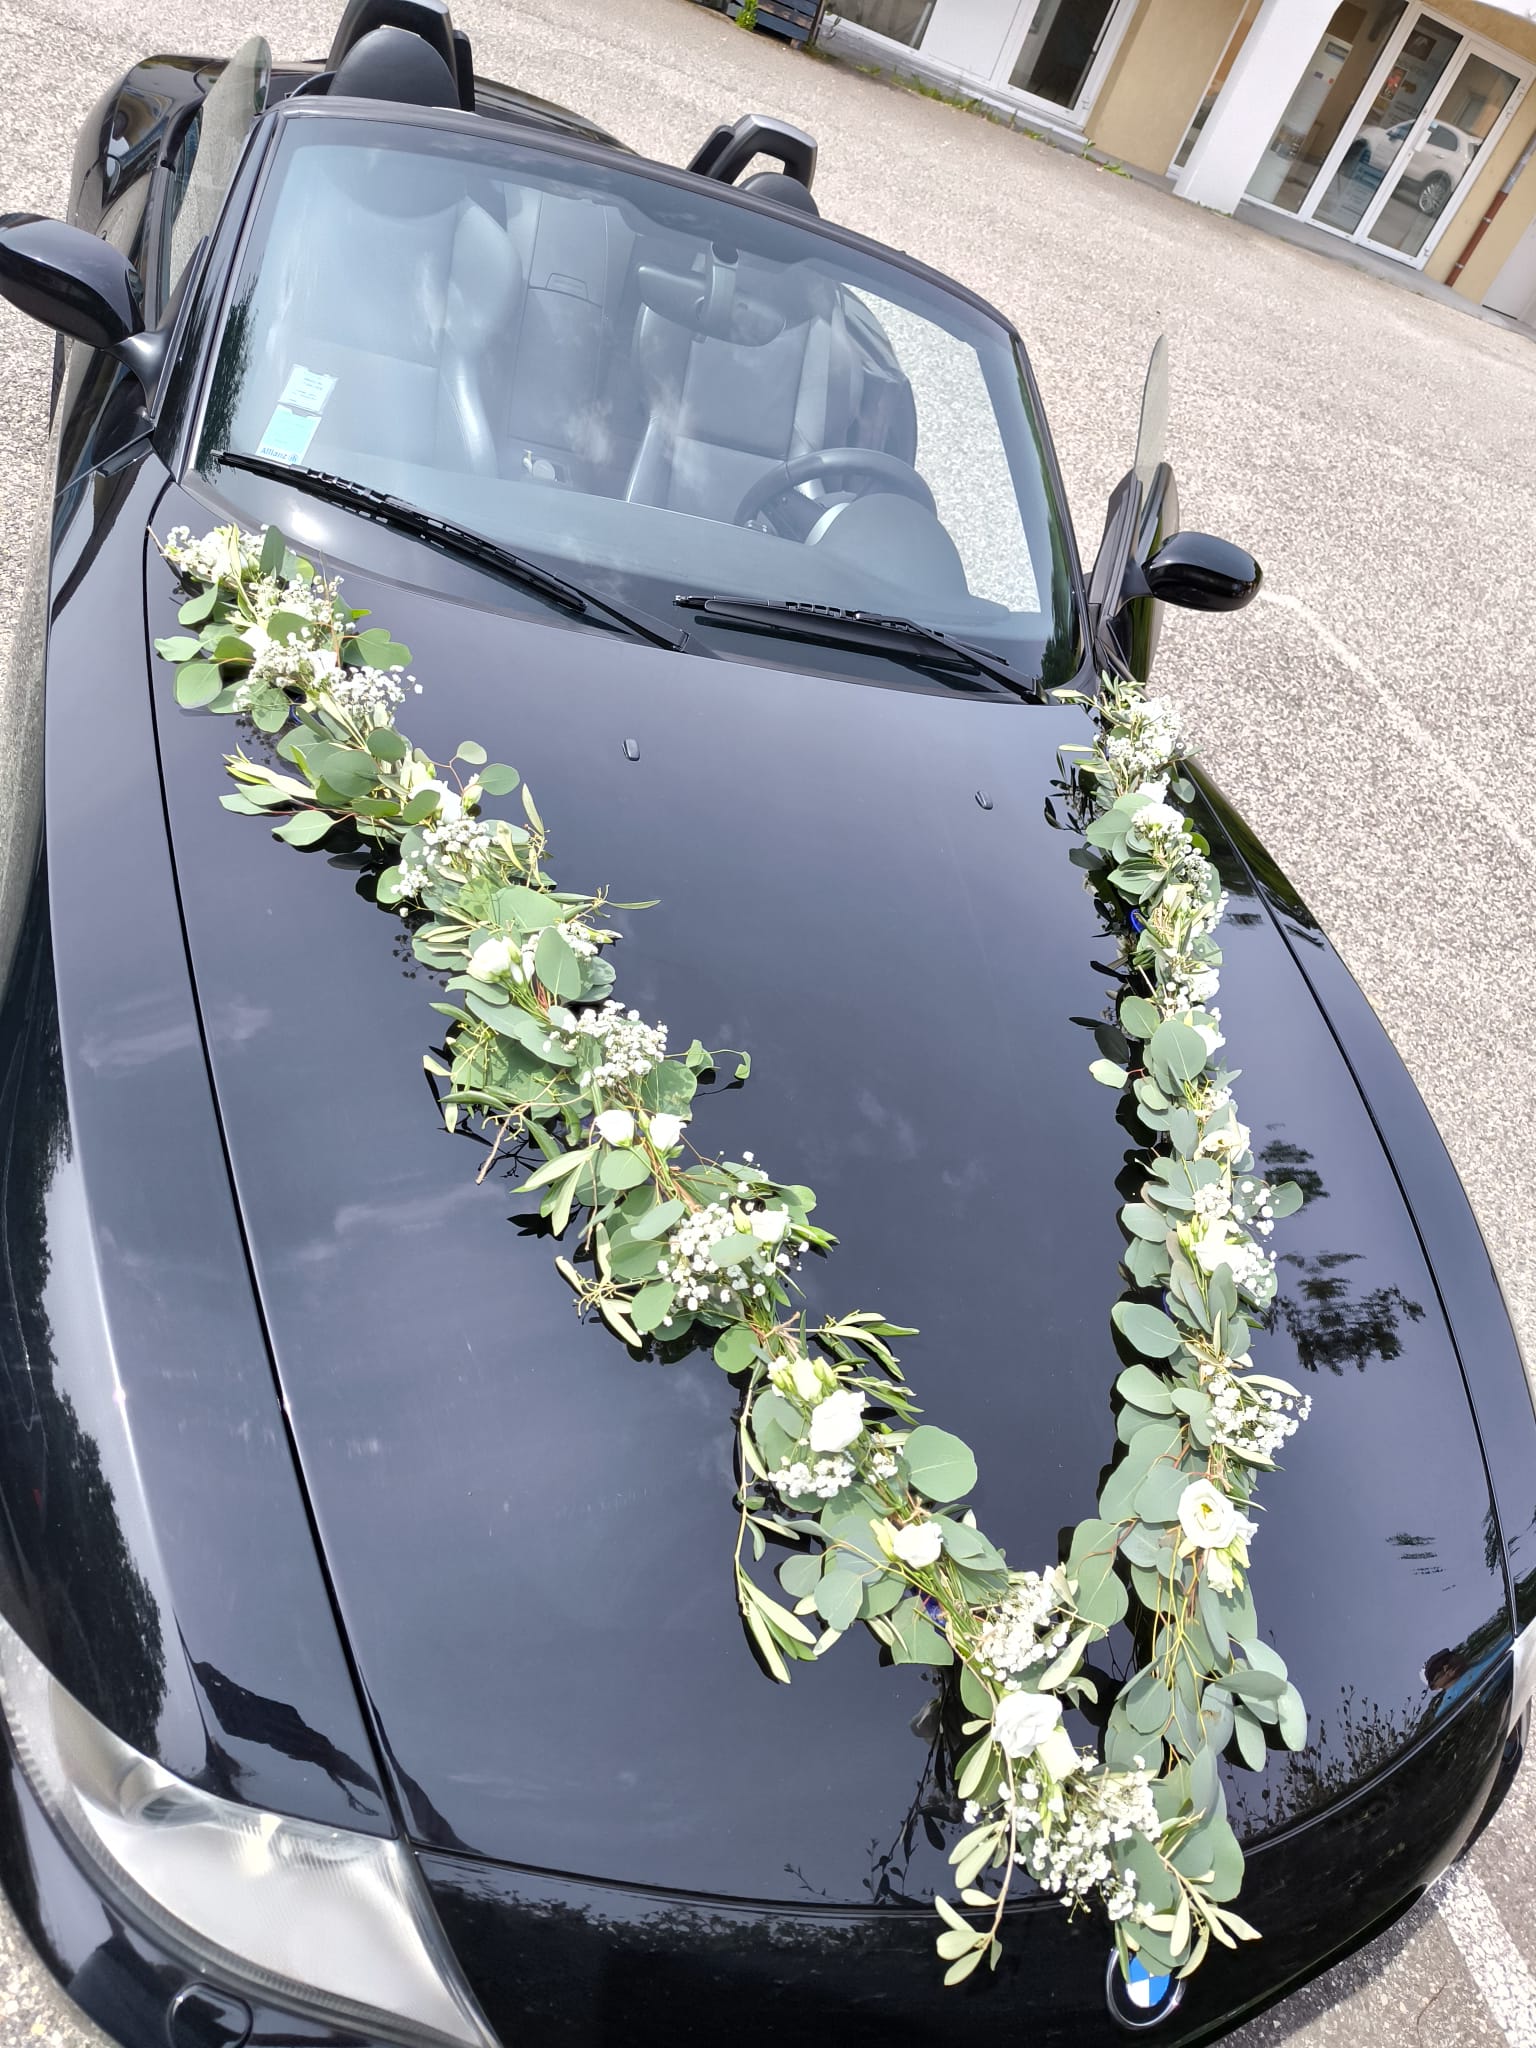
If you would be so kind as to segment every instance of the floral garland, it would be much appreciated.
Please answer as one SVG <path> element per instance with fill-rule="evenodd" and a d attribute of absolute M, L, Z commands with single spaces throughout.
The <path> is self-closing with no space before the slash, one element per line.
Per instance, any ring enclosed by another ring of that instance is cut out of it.
<path fill-rule="evenodd" d="M 1132 1293 L 1112 1315 L 1137 1361 L 1117 1376 L 1123 1453 L 1061 1565 L 1013 1571 L 963 1503 L 977 1481 L 972 1451 L 918 1414 L 889 1340 L 914 1334 L 866 1311 L 810 1323 L 790 1298 L 799 1258 L 831 1247 L 809 1187 L 773 1180 L 753 1158 L 709 1159 L 687 1141 L 696 1088 L 721 1058 L 698 1043 L 669 1054 L 666 1030 L 614 1001 L 605 897 L 558 890 L 545 870 L 546 829 L 525 787 L 522 822 L 482 816 L 482 799 L 515 790 L 520 777 L 468 741 L 441 765 L 396 730 L 410 655 L 270 530 L 256 537 L 229 526 L 198 540 L 177 528 L 162 549 L 191 591 L 178 616 L 189 632 L 156 641 L 183 707 L 244 714 L 275 742 L 276 765 L 230 754 L 228 810 L 277 819 L 275 837 L 314 847 L 343 820 L 386 855 L 376 899 L 410 919 L 416 957 L 445 975 L 445 1060 L 426 1055 L 449 1130 L 469 1120 L 491 1141 L 481 1180 L 499 1157 L 539 1162 L 521 1183 L 558 1239 L 580 1213 L 578 1257 L 555 1260 L 578 1301 L 632 1347 L 704 1334 L 739 1390 L 736 1592 L 745 1626 L 775 1680 L 861 1622 L 898 1662 L 957 1668 L 967 1745 L 953 1767 L 970 1828 L 951 1851 L 960 1906 L 936 1899 L 948 1984 L 999 1958 L 1002 1915 L 1018 1866 L 1073 1908 L 1097 1895 L 1108 1911 L 1122 1968 L 1194 1971 L 1210 1944 L 1257 1938 L 1228 1904 L 1242 1884 L 1243 1856 L 1226 1816 L 1216 1760 L 1230 1742 L 1257 1769 L 1271 1728 L 1292 1749 L 1305 1744 L 1306 1714 L 1278 1656 L 1261 1641 L 1246 1576 L 1253 1486 L 1307 1410 L 1294 1388 L 1248 1367 L 1249 1340 L 1276 1288 L 1262 1237 L 1302 1199 L 1292 1182 L 1270 1188 L 1257 1172 L 1220 1055 L 1217 928 L 1225 902 L 1205 844 L 1166 797 L 1195 795 L 1177 775 L 1178 733 L 1165 706 L 1114 678 L 1087 705 L 1101 728 L 1092 746 L 1074 750 L 1069 791 L 1086 842 L 1072 850 L 1123 931 L 1118 1023 L 1096 1078 L 1129 1094 L 1149 1138 L 1141 1197 L 1122 1209 Z M 1099 1755 L 1073 1743 L 1062 1711 L 1097 1701 L 1086 1654 L 1132 1611 L 1137 1666 L 1108 1709 Z M 790 1548 L 777 1573 L 789 1606 L 767 1594 L 746 1567 L 772 1541 Z"/>

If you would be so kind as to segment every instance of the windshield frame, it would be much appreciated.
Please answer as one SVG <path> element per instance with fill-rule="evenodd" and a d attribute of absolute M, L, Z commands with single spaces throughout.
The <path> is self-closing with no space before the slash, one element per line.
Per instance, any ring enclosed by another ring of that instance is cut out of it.
<path fill-rule="evenodd" d="M 829 245 L 888 266 L 978 315 L 994 327 L 1013 359 L 1027 429 L 1037 454 L 1047 516 L 1060 540 L 1066 587 L 1058 599 L 1071 609 L 1056 626 L 1079 651 L 1079 671 L 1088 659 L 1085 588 L 1080 553 L 1052 437 L 1025 345 L 1014 323 L 988 300 L 957 280 L 903 251 L 832 221 L 781 206 L 754 193 L 567 132 L 462 111 L 305 96 L 271 103 L 257 118 L 203 264 L 184 330 L 188 339 L 163 410 L 161 452 L 176 480 L 191 487 L 206 481 L 196 464 L 218 356 L 235 291 L 252 255 L 270 181 L 284 156 L 282 143 L 291 122 L 454 133 L 544 158 L 613 170 L 688 194 L 705 187 L 711 202 L 782 222 L 787 220 Z"/>

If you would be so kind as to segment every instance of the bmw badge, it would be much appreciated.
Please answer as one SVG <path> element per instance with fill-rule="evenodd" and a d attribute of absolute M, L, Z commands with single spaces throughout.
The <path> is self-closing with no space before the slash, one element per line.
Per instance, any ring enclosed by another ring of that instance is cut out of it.
<path fill-rule="evenodd" d="M 1148 2030 L 1161 2024 L 1176 2010 L 1182 1999 L 1185 1984 L 1172 1974 L 1153 1973 L 1135 1954 L 1131 1957 L 1128 1977 L 1121 1973 L 1117 1955 L 1111 1952 L 1106 1980 L 1106 1997 L 1111 2016 L 1124 2028 L 1134 2031 Z"/>

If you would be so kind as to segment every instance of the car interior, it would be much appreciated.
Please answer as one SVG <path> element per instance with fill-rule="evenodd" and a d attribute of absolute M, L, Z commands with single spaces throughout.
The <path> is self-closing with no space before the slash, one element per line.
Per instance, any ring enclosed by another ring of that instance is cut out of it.
<path fill-rule="evenodd" d="M 740 187 L 770 201 L 783 220 L 697 201 L 674 187 L 476 147 L 464 136 L 397 129 L 388 146 L 370 146 L 368 129 L 304 120 L 228 326 L 201 458 L 224 448 L 351 477 L 503 539 L 675 578 L 677 515 L 693 526 L 689 558 L 729 587 L 846 603 L 850 566 L 872 584 L 855 602 L 925 595 L 930 609 L 1004 615 L 1013 607 L 979 593 L 925 474 L 913 382 L 874 303 L 839 274 L 839 250 L 808 235 L 816 145 L 796 130 L 751 119 L 712 134 L 694 161 L 723 183 L 771 150 L 785 169 L 748 171 Z M 455 107 L 462 93 L 446 54 L 410 28 L 373 26 L 304 88 L 304 98 Z M 734 546 L 699 525 L 792 543 L 799 570 L 765 565 L 743 584 Z M 999 448 L 1023 597 L 1032 598 L 1031 552 Z M 968 350 L 978 429 L 998 445 L 998 425 L 973 350 Z M 966 346 L 913 314 L 952 350 Z"/>

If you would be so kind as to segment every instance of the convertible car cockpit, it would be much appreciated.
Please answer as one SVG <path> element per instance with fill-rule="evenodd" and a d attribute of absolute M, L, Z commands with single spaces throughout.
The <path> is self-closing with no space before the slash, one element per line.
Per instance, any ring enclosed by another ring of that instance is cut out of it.
<path fill-rule="evenodd" d="M 791 128 L 745 121 L 708 139 L 709 178 L 665 172 L 570 139 L 464 117 L 450 65 L 421 36 L 383 25 L 288 97 L 243 239 L 196 440 L 196 468 L 214 480 L 227 458 L 317 470 L 394 496 L 556 565 L 632 584 L 654 609 L 686 589 L 718 588 L 758 599 L 907 613 L 987 639 L 1037 675 L 1064 551 L 1012 335 L 980 302 L 822 222 L 809 186 L 816 146 Z M 727 181 L 761 146 L 787 166 Z"/>

